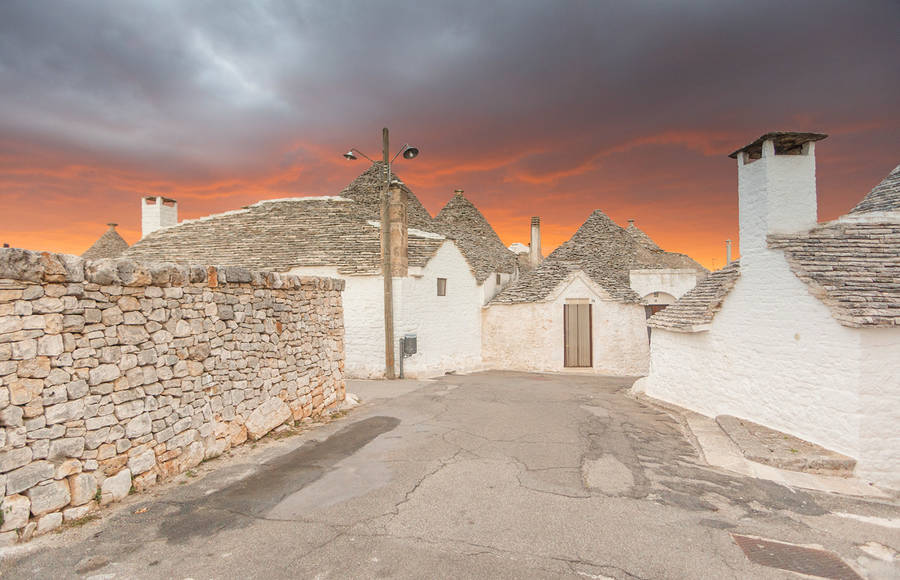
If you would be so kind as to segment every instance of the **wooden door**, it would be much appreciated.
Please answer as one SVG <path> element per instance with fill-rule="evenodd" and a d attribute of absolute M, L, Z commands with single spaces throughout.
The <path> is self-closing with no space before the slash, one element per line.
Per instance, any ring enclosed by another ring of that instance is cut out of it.
<path fill-rule="evenodd" d="M 592 367 L 592 305 L 588 303 L 573 303 L 564 305 L 564 367 Z"/>

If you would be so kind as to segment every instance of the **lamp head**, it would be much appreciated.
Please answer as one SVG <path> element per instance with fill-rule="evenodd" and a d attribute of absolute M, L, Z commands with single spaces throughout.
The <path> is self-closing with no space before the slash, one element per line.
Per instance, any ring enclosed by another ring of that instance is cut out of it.
<path fill-rule="evenodd" d="M 402 154 L 403 158 L 409 160 L 413 159 L 418 156 L 420 150 L 416 147 L 407 145 L 404 150 Z"/>
<path fill-rule="evenodd" d="M 357 156 L 354 153 L 352 149 L 343 154 L 344 158 L 352 161 L 357 160 Z"/>

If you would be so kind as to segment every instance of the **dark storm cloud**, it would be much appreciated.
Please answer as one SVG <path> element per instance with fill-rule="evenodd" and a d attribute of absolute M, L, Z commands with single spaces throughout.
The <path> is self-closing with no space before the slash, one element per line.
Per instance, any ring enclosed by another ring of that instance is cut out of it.
<path fill-rule="evenodd" d="M 17 2 L 4 4 L 0 26 L 1 126 L 24 137 L 55 140 L 64 146 L 155 163 L 183 160 L 215 165 L 247 162 L 246 151 L 276 149 L 294 139 L 342 142 L 386 121 L 426 137 L 448 154 L 461 141 L 500 147 L 548 149 L 542 143 L 572 147 L 567 155 L 545 158 L 547 172 L 574 167 L 601 148 L 660 130 L 712 130 L 726 123 L 752 127 L 771 120 L 785 121 L 814 104 L 833 124 L 856 119 L 861 108 L 871 116 L 888 115 L 898 93 L 896 26 L 900 20 L 900 5 L 894 2 L 691 3 L 517 2 L 326 2 Z"/>

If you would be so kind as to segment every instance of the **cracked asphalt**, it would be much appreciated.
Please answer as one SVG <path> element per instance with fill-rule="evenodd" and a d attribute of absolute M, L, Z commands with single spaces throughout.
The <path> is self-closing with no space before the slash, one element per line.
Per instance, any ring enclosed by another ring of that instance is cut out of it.
<path fill-rule="evenodd" d="M 806 491 L 734 474 L 706 465 L 674 416 L 625 394 L 631 380 L 584 376 L 488 372 L 470 375 L 449 375 L 435 381 L 349 382 L 348 391 L 361 394 L 364 404 L 343 417 L 296 435 L 245 446 L 147 493 L 132 496 L 116 508 L 103 510 L 98 520 L 37 539 L 2 555 L 0 575 L 10 578 L 464 578 L 797 578 L 793 573 L 751 563 L 731 537 L 731 532 L 820 547 L 835 552 L 868 579 L 900 577 L 897 566 L 860 547 L 873 542 L 897 551 L 900 546 L 900 509 L 896 503 Z"/>

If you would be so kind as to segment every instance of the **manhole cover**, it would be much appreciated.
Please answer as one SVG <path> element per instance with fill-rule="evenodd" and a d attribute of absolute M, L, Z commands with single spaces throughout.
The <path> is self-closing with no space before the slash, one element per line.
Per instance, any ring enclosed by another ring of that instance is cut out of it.
<path fill-rule="evenodd" d="M 732 534 L 734 540 L 752 562 L 762 565 L 823 578 L 842 580 L 863 580 L 860 576 L 835 554 L 831 552 L 748 536 Z"/>

